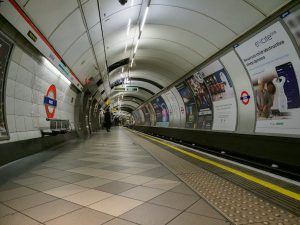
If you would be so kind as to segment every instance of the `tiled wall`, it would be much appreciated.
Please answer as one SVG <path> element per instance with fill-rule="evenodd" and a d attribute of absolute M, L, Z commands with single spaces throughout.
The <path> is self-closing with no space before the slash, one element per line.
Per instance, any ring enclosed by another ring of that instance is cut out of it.
<path fill-rule="evenodd" d="M 6 91 L 6 114 L 10 137 L 10 140 L 0 142 L 0 143 L 10 142 L 41 137 L 41 129 L 49 128 L 49 121 L 46 121 L 46 114 L 43 102 L 47 91 L 50 85 L 53 84 L 56 86 L 57 94 L 57 106 L 55 116 L 56 119 L 66 119 L 70 121 L 72 125 L 72 129 L 74 129 L 74 108 L 76 93 L 72 90 L 67 82 L 50 66 L 43 59 L 36 61 L 17 46 L 15 46 L 12 53 L 7 74 Z"/>

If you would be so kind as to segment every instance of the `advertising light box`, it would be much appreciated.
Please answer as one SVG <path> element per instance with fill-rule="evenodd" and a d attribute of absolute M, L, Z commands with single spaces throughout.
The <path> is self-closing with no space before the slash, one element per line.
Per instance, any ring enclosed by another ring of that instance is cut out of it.
<path fill-rule="evenodd" d="M 202 78 L 204 81 L 210 93 L 213 104 L 213 123 L 212 130 L 219 130 L 234 131 L 236 126 L 237 116 L 237 107 L 235 95 L 233 85 L 229 76 L 223 66 L 219 61 L 215 61 L 199 71 L 198 75 L 197 73 L 198 80 Z"/>
<path fill-rule="evenodd" d="M 160 96 L 156 98 L 151 102 L 155 112 L 156 116 L 156 126 L 161 127 L 168 127 L 169 125 L 169 114 L 167 106 L 165 102 L 161 96 Z"/>
<path fill-rule="evenodd" d="M 204 80 L 199 72 L 197 72 L 191 77 L 187 79 L 187 82 L 193 92 L 198 108 L 198 117 L 197 128 L 202 129 L 206 129 L 210 130 L 212 128 L 213 120 L 213 107 L 211 99 L 210 94 L 204 82 Z"/>
<path fill-rule="evenodd" d="M 269 133 L 296 134 L 300 134 L 300 101 L 299 92 L 300 64 L 299 57 L 290 38 L 280 22 L 276 22 L 247 41 L 236 47 L 236 51 L 240 57 L 250 76 L 254 91 L 254 95 L 256 102 L 256 111 L 257 117 L 256 128 L 256 132 Z"/>
<path fill-rule="evenodd" d="M 197 116 L 197 110 L 195 101 L 192 93 L 185 82 L 183 82 L 176 86 L 176 87 L 178 91 L 181 96 L 185 106 L 186 118 L 185 128 L 196 128 Z"/>

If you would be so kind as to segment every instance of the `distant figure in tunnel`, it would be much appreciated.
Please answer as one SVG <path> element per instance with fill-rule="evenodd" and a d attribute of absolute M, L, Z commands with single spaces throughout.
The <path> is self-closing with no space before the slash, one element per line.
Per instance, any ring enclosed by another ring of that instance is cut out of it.
<path fill-rule="evenodd" d="M 111 114 L 109 108 L 107 108 L 105 113 L 104 116 L 104 127 L 106 128 L 107 132 L 110 132 L 111 124 L 112 126 L 111 121 Z"/>

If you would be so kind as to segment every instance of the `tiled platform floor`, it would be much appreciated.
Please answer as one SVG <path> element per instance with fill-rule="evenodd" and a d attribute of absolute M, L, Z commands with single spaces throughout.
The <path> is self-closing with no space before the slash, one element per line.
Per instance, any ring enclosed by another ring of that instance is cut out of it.
<path fill-rule="evenodd" d="M 92 138 L 75 146 L 65 146 L 61 153 L 45 162 L 0 186 L 0 225 L 35 225 L 39 224 L 54 225 L 132 225 L 136 224 L 149 225 L 160 225 L 164 224 L 177 225 L 221 225 L 230 224 L 228 221 L 167 169 L 156 160 L 140 146 L 135 143 L 123 128 L 114 128 L 111 133 L 101 132 Z"/>

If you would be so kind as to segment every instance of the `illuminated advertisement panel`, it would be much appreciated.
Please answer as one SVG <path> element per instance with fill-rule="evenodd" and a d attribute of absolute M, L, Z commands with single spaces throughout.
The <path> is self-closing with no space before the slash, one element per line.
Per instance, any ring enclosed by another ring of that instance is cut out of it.
<path fill-rule="evenodd" d="M 212 130 L 219 130 L 234 131 L 236 126 L 237 116 L 237 107 L 235 95 L 233 85 L 229 76 L 222 64 L 218 61 L 214 61 L 214 62 L 205 67 L 198 72 L 197 76 L 203 79 L 210 93 L 211 98 L 213 103 L 213 123 Z"/>
<path fill-rule="evenodd" d="M 211 99 L 210 94 L 204 82 L 204 79 L 202 78 L 200 73 L 195 73 L 194 75 L 186 80 L 190 87 L 193 92 L 198 108 L 198 117 L 197 128 L 202 129 L 206 129 L 210 130 L 212 128 L 213 120 L 213 107 Z"/>
<path fill-rule="evenodd" d="M 299 92 L 300 64 L 299 57 L 290 38 L 280 22 L 277 22 L 235 48 L 236 51 L 240 57 L 250 76 L 254 91 L 254 95 L 256 102 L 256 113 L 257 117 L 256 128 L 256 132 L 269 133 L 296 134 L 300 134 L 300 101 Z"/>
<path fill-rule="evenodd" d="M 168 127 L 169 125 L 169 114 L 167 106 L 165 102 L 161 96 L 160 96 L 156 98 L 151 102 L 155 112 L 156 116 L 156 126 L 161 127 Z"/>
<path fill-rule="evenodd" d="M 197 112 L 196 104 L 194 99 L 193 94 L 184 81 L 178 85 L 176 87 L 178 91 L 181 96 L 185 106 L 186 118 L 186 122 L 185 127 L 188 128 L 196 128 L 197 116 L 198 113 Z"/>

